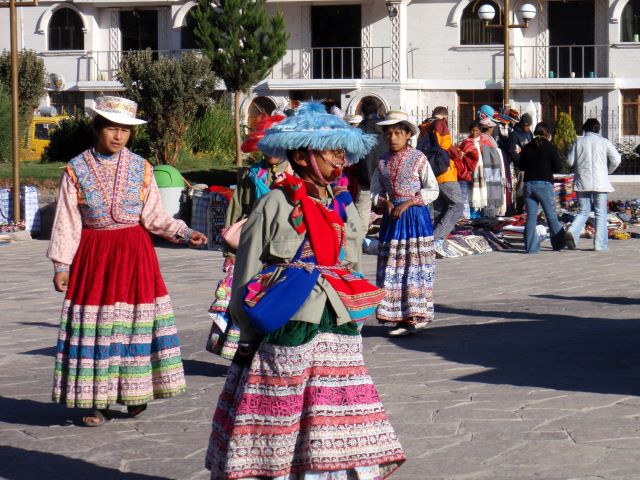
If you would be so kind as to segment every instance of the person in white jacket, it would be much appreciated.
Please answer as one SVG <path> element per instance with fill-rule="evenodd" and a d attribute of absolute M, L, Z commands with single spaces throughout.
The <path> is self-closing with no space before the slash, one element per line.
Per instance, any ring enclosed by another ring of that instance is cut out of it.
<path fill-rule="evenodd" d="M 594 240 L 594 251 L 608 251 L 607 212 L 607 193 L 615 191 L 609 180 L 608 175 L 614 172 L 621 162 L 621 156 L 612 143 L 600 135 L 600 124 L 597 119 L 589 118 L 583 126 L 583 136 L 576 140 L 567 158 L 568 166 L 575 166 L 574 191 L 576 191 L 579 204 L 579 212 L 572 223 L 566 234 L 567 247 L 574 250 L 591 211 L 592 203 L 595 214 L 596 232 Z"/>

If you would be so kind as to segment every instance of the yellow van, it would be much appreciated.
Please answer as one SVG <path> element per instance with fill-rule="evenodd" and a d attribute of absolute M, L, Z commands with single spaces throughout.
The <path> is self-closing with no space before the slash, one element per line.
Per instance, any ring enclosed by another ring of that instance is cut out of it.
<path fill-rule="evenodd" d="M 46 117 L 38 116 L 40 117 L 34 117 L 31 123 L 29 131 L 28 147 L 30 154 L 31 154 L 39 159 L 41 157 L 45 147 L 49 144 L 51 134 L 61 120 L 65 118 L 65 116 Z"/>

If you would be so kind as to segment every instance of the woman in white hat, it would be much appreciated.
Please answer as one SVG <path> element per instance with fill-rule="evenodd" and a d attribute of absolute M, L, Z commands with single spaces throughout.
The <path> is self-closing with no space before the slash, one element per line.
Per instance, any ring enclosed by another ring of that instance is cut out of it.
<path fill-rule="evenodd" d="M 134 127 L 146 122 L 136 118 L 137 103 L 123 98 L 106 96 L 96 99 L 96 107 L 90 110 L 95 145 L 71 160 L 62 176 L 51 240 L 47 255 L 54 263 L 54 288 L 66 293 L 61 316 L 54 375 L 53 400 L 71 407 L 93 409 L 93 413 L 82 418 L 83 425 L 100 426 L 111 417 L 108 407 L 116 403 L 126 405 L 129 415 L 133 417 L 143 412 L 151 399 L 173 397 L 186 389 L 172 305 L 161 275 L 149 231 L 174 242 L 198 246 L 207 242 L 204 235 L 188 228 L 184 222 L 172 218 L 163 210 L 152 167 L 147 161 L 127 149 Z"/>
<path fill-rule="evenodd" d="M 410 122 L 406 113 L 398 111 L 390 111 L 382 122 L 376 124 L 383 128 L 390 150 L 380 160 L 371 182 L 372 202 L 384 210 L 379 236 L 379 247 L 376 285 L 384 289 L 385 295 L 376 312 L 379 322 L 390 325 L 394 328 L 388 333 L 392 336 L 402 336 L 415 333 L 426 327 L 434 318 L 433 285 L 435 274 L 435 253 L 432 221 L 427 206 L 438 197 L 439 187 L 426 156 L 409 145 L 410 138 L 418 134 L 418 127 Z"/>

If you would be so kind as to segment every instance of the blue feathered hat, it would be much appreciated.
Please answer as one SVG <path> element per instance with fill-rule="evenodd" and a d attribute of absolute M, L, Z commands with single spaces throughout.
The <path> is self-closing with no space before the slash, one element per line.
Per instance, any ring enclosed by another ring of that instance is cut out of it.
<path fill-rule="evenodd" d="M 368 153 L 377 143 L 377 136 L 372 134 L 363 134 L 362 130 L 352 127 L 338 116 L 327 113 L 325 108 L 320 102 L 305 102 L 300 105 L 295 114 L 270 128 L 258 144 L 259 149 L 266 152 L 277 150 L 293 150 L 301 148 L 309 148 L 313 150 L 345 150 L 349 164 L 356 163 Z"/>

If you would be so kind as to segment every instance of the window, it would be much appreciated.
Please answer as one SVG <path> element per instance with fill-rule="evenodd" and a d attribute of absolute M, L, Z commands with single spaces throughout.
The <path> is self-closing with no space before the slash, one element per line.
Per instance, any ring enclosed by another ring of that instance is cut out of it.
<path fill-rule="evenodd" d="M 61 8 L 54 12 L 50 20 L 48 33 L 49 37 L 49 50 L 84 50 L 84 36 L 82 20 L 76 12 L 69 8 Z"/>
<path fill-rule="evenodd" d="M 34 127 L 34 138 L 38 140 L 48 140 L 52 129 L 50 123 L 36 123 Z"/>
<path fill-rule="evenodd" d="M 471 91 L 458 91 L 458 132 L 468 132 L 468 128 L 471 122 L 477 119 L 477 110 L 483 105 L 489 105 L 493 107 L 497 110 L 501 110 L 503 103 L 503 90 L 473 90 Z"/>
<path fill-rule="evenodd" d="M 60 115 L 75 115 L 76 113 L 84 111 L 84 92 L 64 91 L 66 92 L 49 92 L 50 101 L 50 105 L 56 108 Z"/>
<path fill-rule="evenodd" d="M 554 128 L 560 113 L 563 112 L 567 113 L 572 119 L 577 132 L 581 132 L 582 126 L 584 122 L 584 91 L 580 90 L 541 90 L 541 96 L 542 118 Z"/>
<path fill-rule="evenodd" d="M 460 22 L 461 27 L 460 40 L 460 45 L 502 45 L 504 37 L 502 29 L 496 28 L 487 28 L 477 14 L 479 8 L 485 4 L 489 4 L 496 10 L 496 15 L 490 24 L 496 25 L 500 25 L 500 10 L 495 2 L 486 1 L 477 3 L 472 1 L 464 10 Z"/>
<path fill-rule="evenodd" d="M 621 42 L 640 42 L 640 0 L 629 0 L 623 10 L 621 20 Z"/>
<path fill-rule="evenodd" d="M 181 28 L 181 49 L 197 49 L 198 47 L 196 39 L 194 32 L 196 25 L 196 21 L 192 14 L 193 10 L 192 8 L 185 17 L 183 26 Z"/>
<path fill-rule="evenodd" d="M 623 115 L 622 119 L 623 125 L 623 135 L 631 135 L 633 136 L 640 135 L 640 90 L 623 90 L 622 93 Z"/>

